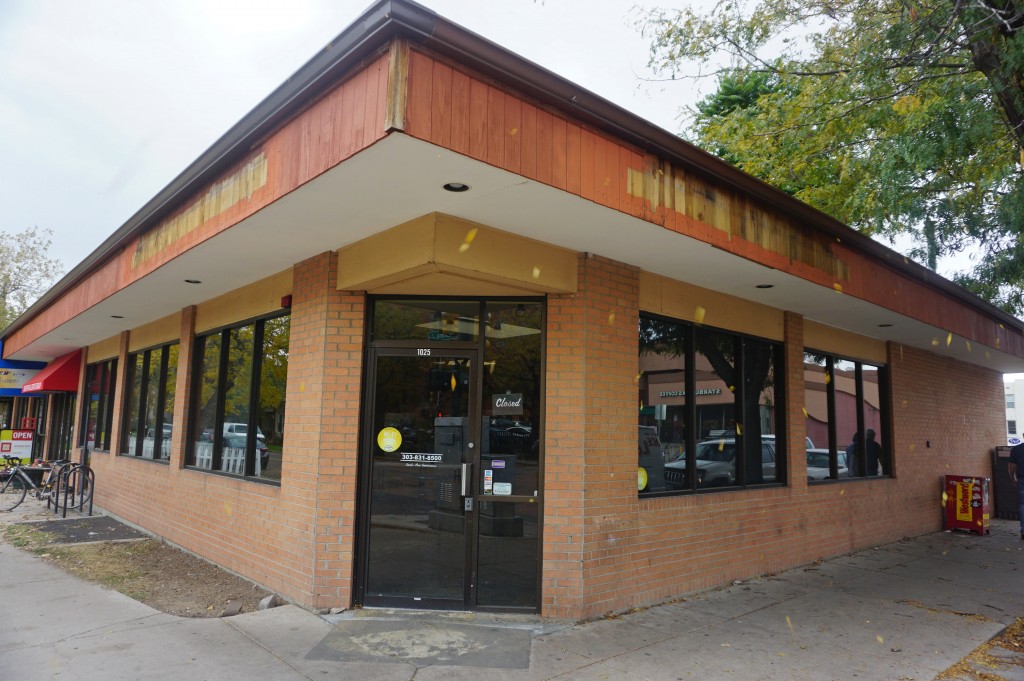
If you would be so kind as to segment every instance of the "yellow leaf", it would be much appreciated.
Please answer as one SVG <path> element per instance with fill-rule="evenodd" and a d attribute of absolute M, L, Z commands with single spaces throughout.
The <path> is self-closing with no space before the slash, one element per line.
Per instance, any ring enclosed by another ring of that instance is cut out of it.
<path fill-rule="evenodd" d="M 838 293 L 843 293 L 843 290 L 842 285 L 837 282 L 833 284 L 833 286 L 834 290 Z"/>
<path fill-rule="evenodd" d="M 697 306 L 694 313 L 694 321 L 698 324 L 702 324 L 704 320 L 706 312 L 705 307 Z"/>
<path fill-rule="evenodd" d="M 952 338 L 952 334 L 950 331 L 947 336 L 946 343 L 947 347 L 951 346 Z"/>
<path fill-rule="evenodd" d="M 540 276 L 541 272 L 541 268 L 537 266 L 534 266 L 532 272 L 532 277 L 537 280 Z"/>

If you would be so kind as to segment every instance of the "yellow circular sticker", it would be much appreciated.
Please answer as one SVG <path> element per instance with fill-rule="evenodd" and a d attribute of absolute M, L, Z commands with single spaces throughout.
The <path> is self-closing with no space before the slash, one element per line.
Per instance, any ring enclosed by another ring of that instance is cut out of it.
<path fill-rule="evenodd" d="M 386 452 L 393 452 L 401 446 L 402 442 L 402 435 L 398 429 L 391 427 L 385 427 L 378 433 L 377 442 L 380 448 Z"/>
<path fill-rule="evenodd" d="M 642 467 L 638 467 L 638 491 L 643 491 L 648 483 L 648 476 L 646 470 Z"/>

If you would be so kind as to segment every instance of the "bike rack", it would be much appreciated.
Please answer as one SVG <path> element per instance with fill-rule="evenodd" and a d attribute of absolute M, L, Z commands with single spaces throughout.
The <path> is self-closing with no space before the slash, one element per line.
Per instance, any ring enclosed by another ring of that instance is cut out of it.
<path fill-rule="evenodd" d="M 73 503 L 71 507 L 84 511 L 85 501 L 85 489 L 90 490 L 88 505 L 88 515 L 92 515 L 93 509 L 94 473 L 87 465 L 75 464 L 60 472 L 54 492 L 55 502 L 55 514 L 57 510 L 57 504 L 61 504 L 62 517 L 67 518 L 68 500 L 74 501 L 77 495 L 78 499 L 77 503 Z M 83 484 L 83 479 L 87 480 L 87 484 Z M 63 496 L 59 493 L 63 487 Z"/>

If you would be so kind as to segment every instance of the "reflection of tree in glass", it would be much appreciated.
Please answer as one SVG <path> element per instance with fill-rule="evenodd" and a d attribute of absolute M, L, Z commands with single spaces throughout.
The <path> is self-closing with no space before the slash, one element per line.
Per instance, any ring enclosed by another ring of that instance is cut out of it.
<path fill-rule="evenodd" d="M 248 423 L 250 397 L 251 393 L 254 326 L 249 325 L 228 331 L 229 345 L 226 379 L 224 387 L 225 396 L 224 421 Z"/>
<path fill-rule="evenodd" d="M 265 321 L 263 336 L 263 350 L 260 383 L 260 425 L 269 442 L 280 445 L 281 437 L 277 430 L 277 424 L 282 422 L 282 413 L 285 407 L 285 401 L 289 355 L 290 317 L 286 316 Z"/>
<path fill-rule="evenodd" d="M 216 397 L 218 392 L 221 338 L 219 333 L 202 338 L 202 361 L 197 392 L 198 396 L 196 411 L 196 439 L 203 439 L 204 434 L 211 437 L 216 418 Z"/>
<path fill-rule="evenodd" d="M 770 343 L 697 328 L 694 332 L 695 351 L 706 358 L 719 378 L 737 394 L 737 410 L 740 415 L 737 435 L 743 443 L 746 483 L 763 482 L 761 454 L 761 428 L 760 407 L 763 394 L 770 405 L 774 381 L 774 348 Z M 670 321 L 641 316 L 639 330 L 639 354 L 659 354 L 671 356 L 686 356 L 686 327 Z M 738 356 L 743 359 L 738 368 L 736 360 Z"/>

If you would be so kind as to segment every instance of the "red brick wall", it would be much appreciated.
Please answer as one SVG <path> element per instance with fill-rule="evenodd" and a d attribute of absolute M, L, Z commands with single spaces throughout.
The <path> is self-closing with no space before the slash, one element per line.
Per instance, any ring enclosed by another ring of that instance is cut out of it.
<path fill-rule="evenodd" d="M 623 583 L 629 582 L 630 550 L 635 532 L 637 498 L 635 374 L 637 370 L 638 270 L 600 257 L 585 254 L 580 256 L 578 293 L 570 296 L 551 296 L 548 304 L 546 405 L 542 614 L 554 617 L 581 617 L 583 613 L 602 612 L 607 598 L 614 598 Z"/>
<path fill-rule="evenodd" d="M 184 428 L 175 428 L 170 465 L 104 454 L 92 455 L 97 478 L 96 503 L 110 512 L 243 575 L 300 604 L 310 607 L 348 606 L 350 599 L 356 487 L 357 437 L 362 357 L 363 298 L 335 291 L 336 257 L 326 252 L 294 267 L 288 386 L 281 487 L 183 469 Z M 183 316 L 174 423 L 186 424 L 195 311 L 187 307 Z"/>
<path fill-rule="evenodd" d="M 637 500 L 635 482 L 635 431 L 636 319 L 630 268 L 588 256 L 581 261 L 579 293 L 549 300 L 543 615 L 586 618 L 662 601 L 682 594 L 774 572 L 865 547 L 941 529 L 940 479 L 946 473 L 990 475 L 990 450 L 1003 436 L 1001 375 L 929 353 L 894 346 L 888 351 L 894 398 L 892 409 L 896 478 L 807 485 L 802 447 L 788 452 L 788 487 Z M 785 315 L 785 408 L 789 442 L 801 442 L 804 436 L 803 393 L 803 320 L 798 314 Z"/>
<path fill-rule="evenodd" d="M 295 382 L 289 373 L 289 415 L 294 401 L 300 405 L 302 425 L 296 427 L 304 439 L 299 455 L 309 463 L 303 477 L 312 483 L 310 498 L 296 498 L 296 504 L 315 502 L 313 565 L 313 607 L 347 607 L 351 604 L 357 492 L 358 450 L 363 352 L 365 296 L 336 291 L 337 258 L 335 253 L 325 253 L 302 264 L 295 269 L 295 291 L 309 291 L 304 297 L 316 312 L 302 329 L 292 328 L 293 356 L 301 368 Z"/>

